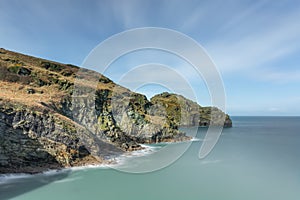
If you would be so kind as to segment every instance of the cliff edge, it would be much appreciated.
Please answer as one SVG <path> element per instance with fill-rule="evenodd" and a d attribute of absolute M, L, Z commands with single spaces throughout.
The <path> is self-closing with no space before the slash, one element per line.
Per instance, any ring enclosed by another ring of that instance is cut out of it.
<path fill-rule="evenodd" d="M 165 93 L 157 95 L 149 101 L 144 95 L 136 93 L 116 84 L 105 76 L 89 70 L 83 70 L 87 76 L 91 74 L 98 76 L 98 83 L 86 81 L 80 82 L 80 86 L 89 91 L 96 83 L 96 89 L 92 96 L 86 96 L 78 94 L 74 95 L 75 87 L 74 81 L 78 79 L 77 75 L 80 68 L 72 65 L 59 63 L 29 56 L 3 49 L 0 50 L 0 173 L 35 173 L 50 169 L 54 169 L 91 164 L 110 163 L 112 158 L 119 155 L 126 151 L 134 151 L 142 148 L 140 144 L 145 143 L 170 142 L 188 140 L 188 136 L 177 129 L 181 126 L 198 126 L 219 125 L 227 127 L 233 126 L 229 116 L 216 108 L 203 107 L 179 95 Z M 224 125 L 221 120 L 224 115 L 226 119 Z"/>

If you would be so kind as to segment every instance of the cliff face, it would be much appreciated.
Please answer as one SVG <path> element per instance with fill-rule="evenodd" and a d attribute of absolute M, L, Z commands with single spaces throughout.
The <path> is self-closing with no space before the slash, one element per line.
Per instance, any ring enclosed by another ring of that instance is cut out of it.
<path fill-rule="evenodd" d="M 192 101 L 180 95 L 172 94 L 165 92 L 166 93 L 158 94 L 151 98 L 151 103 L 157 105 L 161 105 L 164 109 L 166 113 L 160 113 L 160 115 L 166 115 L 167 117 L 168 123 L 172 124 L 175 126 L 203 126 L 205 127 L 210 125 L 217 126 L 232 127 L 232 122 L 229 116 L 216 107 L 203 107 Z"/>
<path fill-rule="evenodd" d="M 26 172 L 33 173 L 48 169 L 108 162 L 112 156 L 116 156 L 125 151 L 141 149 L 140 143 L 150 143 L 166 141 L 178 141 L 190 139 L 177 129 L 179 125 L 202 125 L 206 126 L 210 123 L 220 124 L 217 118 L 209 119 L 211 109 L 202 107 L 180 96 L 171 95 L 172 102 L 167 94 L 158 95 L 149 101 L 145 96 L 131 91 L 114 83 L 100 74 L 96 74 L 99 81 L 94 93 L 89 96 L 78 94 L 74 95 L 75 88 L 74 83 L 79 68 L 75 66 L 57 63 L 1 49 L 0 50 L 0 173 Z M 79 84 L 86 90 L 90 90 L 95 83 L 86 81 Z M 227 115 L 225 126 L 231 126 L 231 121 Z M 197 115 L 202 112 L 206 114 L 198 120 Z M 94 72 L 85 69 L 87 75 Z M 178 106 L 185 114 L 178 112 Z M 181 101 L 180 105 L 177 100 Z"/>
<path fill-rule="evenodd" d="M 46 169 L 55 169 L 72 166 L 79 166 L 89 164 L 95 164 L 103 162 L 107 162 L 102 158 L 119 155 L 123 151 L 114 145 L 110 144 L 99 139 L 86 129 L 78 124 L 46 108 L 36 108 L 34 111 L 27 108 L 16 106 L 24 106 L 15 104 L 13 105 L 8 102 L 1 102 L 0 107 L 0 173 L 7 173 L 19 172 L 34 173 L 42 171 Z"/>

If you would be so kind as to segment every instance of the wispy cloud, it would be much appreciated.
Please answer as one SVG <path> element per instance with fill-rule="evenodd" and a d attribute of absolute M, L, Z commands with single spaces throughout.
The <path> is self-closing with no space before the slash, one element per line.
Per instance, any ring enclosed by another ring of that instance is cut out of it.
<path fill-rule="evenodd" d="M 150 63 L 138 66 L 130 70 L 123 74 L 121 78 L 119 79 L 118 83 L 131 89 L 135 91 L 136 90 L 145 85 L 159 85 L 163 88 L 165 88 L 169 91 L 181 94 L 194 100 L 196 99 L 193 89 L 188 80 L 177 71 L 170 67 L 165 65 L 154 63 Z M 150 90 L 151 94 L 154 92 Z M 162 91 L 157 91 L 160 92 Z"/>
<path fill-rule="evenodd" d="M 260 70 L 259 73 L 258 73 L 254 76 L 262 81 L 271 81 L 275 83 L 283 84 L 288 83 L 298 83 L 299 85 L 300 79 L 300 70 L 287 71 L 269 70 Z"/>
<path fill-rule="evenodd" d="M 277 16 L 274 14 L 271 19 L 268 20 L 268 23 L 262 22 L 260 16 L 251 15 L 251 21 L 257 20 L 257 23 L 250 26 L 250 27 L 244 24 L 248 21 L 242 21 L 238 23 L 223 37 L 207 44 L 206 47 L 215 61 L 223 72 L 229 72 L 233 70 L 243 70 L 246 68 L 257 68 L 270 61 L 273 61 L 291 53 L 300 48 L 300 27 L 298 20 L 300 17 L 300 12 L 298 10 L 283 16 Z M 245 33 L 244 29 L 249 30 Z"/>
<path fill-rule="evenodd" d="M 110 2 L 110 6 L 112 10 L 114 18 L 115 18 L 116 22 L 121 24 L 122 25 L 124 30 L 141 26 L 146 23 L 149 22 L 149 19 L 146 19 L 148 12 L 147 6 L 152 6 L 146 1 L 133 0 L 125 1 L 113 0 L 111 1 Z"/>
<path fill-rule="evenodd" d="M 225 23 L 220 27 L 219 32 L 231 31 L 229 30 L 236 27 L 234 26 L 241 26 L 239 25 L 243 24 L 244 20 L 247 20 L 247 18 L 252 17 L 253 17 L 254 14 L 265 5 L 271 1 L 269 0 L 262 0 L 260 1 L 256 1 L 258 2 L 253 1 L 253 4 L 248 5 L 244 5 L 242 6 L 238 4 L 237 5 L 238 8 L 236 9 L 235 13 L 231 19 Z"/>
<path fill-rule="evenodd" d="M 200 24 L 203 24 L 203 22 L 208 20 L 210 15 L 212 14 L 211 11 L 215 6 L 215 4 L 213 4 L 205 2 L 200 2 L 196 7 L 192 7 L 188 8 L 190 13 L 190 14 L 183 23 L 180 28 L 183 30 L 188 31 L 194 30 L 196 25 Z"/>

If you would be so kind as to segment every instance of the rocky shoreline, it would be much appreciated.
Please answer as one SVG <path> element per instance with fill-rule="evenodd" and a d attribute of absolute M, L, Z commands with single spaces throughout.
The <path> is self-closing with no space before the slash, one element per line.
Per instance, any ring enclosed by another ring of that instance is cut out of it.
<path fill-rule="evenodd" d="M 79 163 L 74 163 L 74 165 L 65 167 L 53 165 L 53 166 L 50 165 L 42 167 L 33 167 L 27 166 L 26 168 L 22 168 L 21 170 L 16 168 L 12 168 L 0 169 L 3 173 L 0 173 L 0 183 L 1 181 L 1 176 L 6 177 L 10 175 L 13 175 L 13 177 L 20 175 L 20 176 L 29 175 L 44 174 L 51 173 L 51 174 L 64 172 L 66 170 L 77 170 L 93 168 L 102 168 L 113 167 L 120 164 L 118 160 L 118 156 L 105 160 L 98 160 L 91 156 L 89 156 L 84 159 L 78 162 Z M 160 143 L 175 143 L 189 141 L 193 141 L 193 139 L 189 137 L 189 139 L 185 138 L 185 139 L 178 141 L 180 140 L 173 141 L 175 140 L 167 140 Z M 140 151 L 142 152 L 145 148 L 146 147 L 141 147 L 140 149 L 134 150 L 132 151 Z"/>

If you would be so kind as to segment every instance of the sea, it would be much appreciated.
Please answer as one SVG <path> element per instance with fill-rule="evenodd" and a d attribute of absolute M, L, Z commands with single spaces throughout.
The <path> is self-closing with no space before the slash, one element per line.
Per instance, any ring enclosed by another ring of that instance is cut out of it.
<path fill-rule="evenodd" d="M 208 156 L 199 160 L 199 150 L 206 134 L 206 128 L 198 128 L 196 139 L 192 141 L 183 154 L 172 163 L 157 170 L 139 173 L 135 173 L 120 169 L 127 166 L 139 164 L 141 160 L 149 163 L 154 161 L 148 158 L 165 148 L 169 143 L 146 146 L 145 150 L 122 156 L 118 161 L 119 167 L 111 166 L 94 166 L 70 169 L 59 171 L 49 171 L 42 174 L 32 175 L 21 174 L 13 175 L 0 175 L 0 199 L 27 200 L 98 200 L 210 200 L 300 200 L 300 117 L 232 117 L 233 123 L 233 128 L 224 128 L 218 142 Z M 172 148 L 181 148 L 182 143 L 175 143 Z"/>

